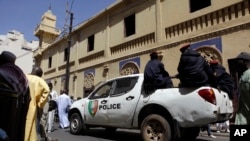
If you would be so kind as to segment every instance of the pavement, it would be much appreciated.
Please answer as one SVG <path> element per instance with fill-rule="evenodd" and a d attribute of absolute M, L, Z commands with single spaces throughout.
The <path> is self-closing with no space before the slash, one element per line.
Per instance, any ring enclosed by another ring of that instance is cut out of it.
<path fill-rule="evenodd" d="M 217 130 L 215 124 L 211 124 L 210 126 L 211 130 L 211 134 L 215 136 L 221 136 L 226 137 L 230 137 L 230 133 L 223 131 L 217 132 Z M 202 136 L 207 136 L 207 131 L 205 130 L 206 131 L 201 131 L 200 134 Z"/>
<path fill-rule="evenodd" d="M 228 137 L 229 138 L 230 137 L 230 133 L 222 131 L 218 133 L 216 128 L 215 124 L 211 124 L 210 126 L 211 132 L 211 134 L 217 137 L 221 136 L 222 137 Z M 205 136 L 203 137 L 208 136 L 206 129 L 205 131 L 200 131 L 200 135 L 199 133 L 200 136 Z M 56 130 L 60 129 L 59 128 L 59 124 L 58 123 L 54 123 L 56 124 L 54 125 Z M 54 133 L 48 133 L 48 135 L 53 137 Z M 49 140 L 52 141 L 59 141 L 57 140 Z M 120 129 L 123 130 L 127 130 L 125 129 Z M 140 132 L 138 131 L 137 131 L 138 133 Z M 118 130 L 120 130 L 119 128 Z M 129 129 L 128 131 L 130 131 Z"/>

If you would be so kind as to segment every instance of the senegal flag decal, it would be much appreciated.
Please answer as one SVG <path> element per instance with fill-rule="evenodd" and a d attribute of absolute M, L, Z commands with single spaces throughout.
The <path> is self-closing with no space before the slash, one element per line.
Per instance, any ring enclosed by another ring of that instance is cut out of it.
<path fill-rule="evenodd" d="M 88 110 L 91 116 L 94 117 L 98 109 L 98 100 L 93 100 L 95 101 L 89 101 L 88 108 Z"/>

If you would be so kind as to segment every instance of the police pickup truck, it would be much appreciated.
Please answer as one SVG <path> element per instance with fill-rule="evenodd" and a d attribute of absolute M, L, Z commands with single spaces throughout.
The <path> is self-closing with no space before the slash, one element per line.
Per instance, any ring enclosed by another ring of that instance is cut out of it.
<path fill-rule="evenodd" d="M 68 116 L 70 123 L 70 132 L 73 134 L 79 134 L 88 129 L 95 127 L 102 127 L 109 131 L 116 131 L 117 128 L 130 129 L 140 129 L 141 134 L 144 141 L 154 140 L 161 141 L 181 140 L 184 139 L 187 141 L 194 140 L 199 135 L 200 127 L 204 126 L 208 124 L 227 120 L 231 118 L 233 111 L 232 101 L 228 97 L 227 93 L 208 86 L 196 88 L 177 88 L 158 89 L 150 93 L 146 93 L 143 89 L 143 74 L 132 74 L 134 75 L 123 76 L 112 79 L 100 84 L 92 91 L 88 97 L 78 100 L 71 105 Z"/>

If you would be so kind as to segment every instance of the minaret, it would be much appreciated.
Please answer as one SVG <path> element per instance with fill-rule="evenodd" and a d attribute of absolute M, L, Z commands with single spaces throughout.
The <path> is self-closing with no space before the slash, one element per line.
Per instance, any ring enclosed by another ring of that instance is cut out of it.
<path fill-rule="evenodd" d="M 56 16 L 54 15 L 53 14 L 51 10 L 51 6 L 50 6 L 48 11 L 44 13 L 44 14 L 41 19 L 41 21 L 36 28 L 33 34 L 39 38 L 39 48 L 43 49 L 46 48 L 59 36 L 60 32 L 57 28 L 56 30 Z"/>

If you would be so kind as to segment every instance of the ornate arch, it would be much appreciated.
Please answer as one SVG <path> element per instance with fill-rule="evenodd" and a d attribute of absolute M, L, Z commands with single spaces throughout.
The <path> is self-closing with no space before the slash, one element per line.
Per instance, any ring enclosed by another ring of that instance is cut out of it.
<path fill-rule="evenodd" d="M 223 60 L 220 52 L 217 48 L 208 46 L 202 46 L 195 49 L 202 55 L 200 56 L 202 56 L 209 62 L 211 60 L 217 60 L 221 63 L 219 64 L 222 64 Z"/>
<path fill-rule="evenodd" d="M 122 75 L 137 74 L 139 73 L 139 68 L 136 63 L 132 62 L 127 62 L 126 64 L 122 66 L 120 73 Z"/>
<path fill-rule="evenodd" d="M 92 73 L 87 73 L 84 78 L 84 88 L 86 89 L 90 89 L 94 87 L 94 74 Z"/>

